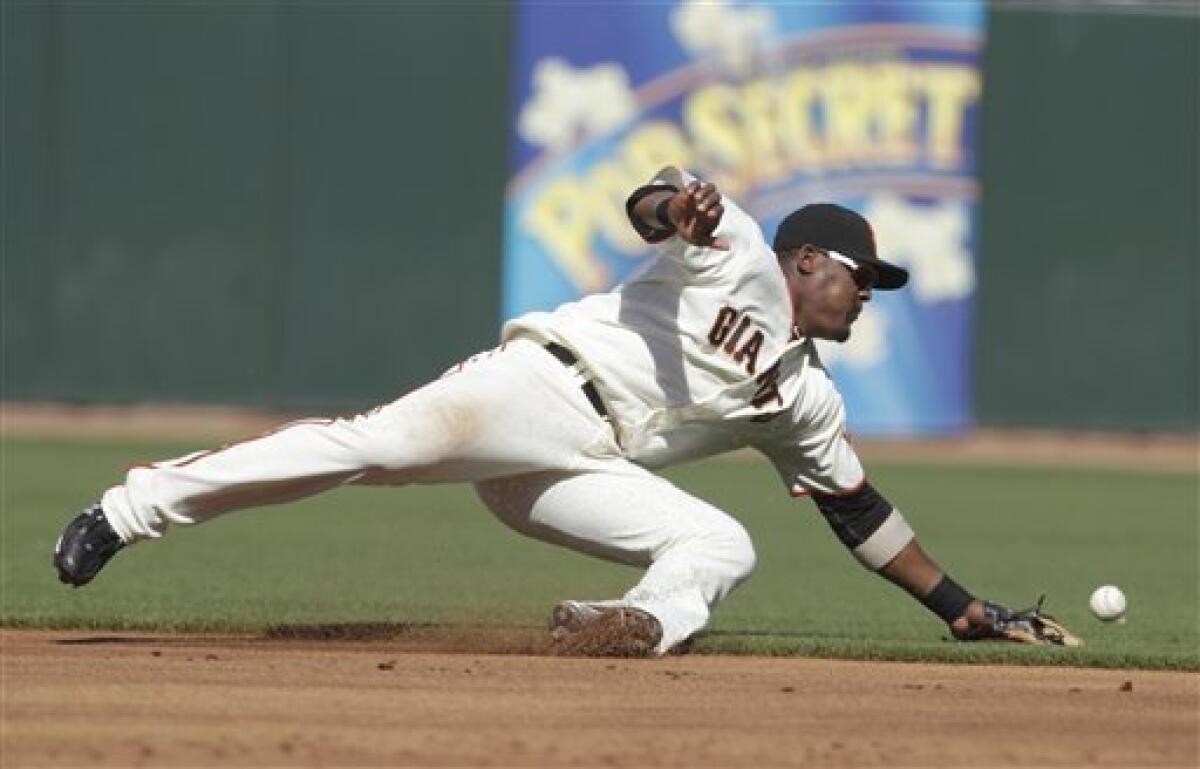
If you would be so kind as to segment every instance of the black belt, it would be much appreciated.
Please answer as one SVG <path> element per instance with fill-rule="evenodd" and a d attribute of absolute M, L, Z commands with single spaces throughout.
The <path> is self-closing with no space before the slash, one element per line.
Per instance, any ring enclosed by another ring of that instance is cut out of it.
<path fill-rule="evenodd" d="M 609 420 L 609 413 L 594 384 L 590 381 L 585 381 L 581 386 L 582 391 L 596 412 L 604 419 Z M 550 342 L 544 345 L 545 349 L 562 363 L 569 368 L 574 368 L 579 362 L 578 357 L 566 347 L 555 342 Z"/>

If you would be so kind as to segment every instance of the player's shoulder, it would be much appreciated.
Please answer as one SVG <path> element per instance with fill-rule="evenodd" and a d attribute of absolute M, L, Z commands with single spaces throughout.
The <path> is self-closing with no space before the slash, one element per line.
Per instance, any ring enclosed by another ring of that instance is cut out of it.
<path fill-rule="evenodd" d="M 689 183 L 707 181 L 715 183 L 723 210 L 722 218 L 712 235 L 716 238 L 721 238 L 732 242 L 743 241 L 747 243 L 755 242 L 765 245 L 766 241 L 761 226 L 741 205 L 728 190 L 729 185 L 721 180 L 707 179 L 686 170 L 680 170 L 673 167 L 666 167 L 654 179 L 659 183 L 674 186 L 678 189 L 684 189 Z"/>
<path fill-rule="evenodd" d="M 721 193 L 721 201 L 724 211 L 721 221 L 714 233 L 715 237 L 735 237 L 740 236 L 746 239 L 766 244 L 766 240 L 761 225 L 733 198 L 723 193 Z"/>
<path fill-rule="evenodd" d="M 723 275 L 740 283 L 750 277 L 776 281 L 779 268 L 773 251 L 767 242 L 758 223 L 733 201 L 726 200 L 721 221 L 712 236 L 725 242 L 725 248 L 701 248 L 682 244 L 688 263 L 704 264 L 717 269 Z"/>

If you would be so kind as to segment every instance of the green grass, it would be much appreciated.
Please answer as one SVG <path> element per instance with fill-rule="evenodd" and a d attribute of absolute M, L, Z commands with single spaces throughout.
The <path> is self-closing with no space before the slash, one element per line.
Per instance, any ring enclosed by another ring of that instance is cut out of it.
<path fill-rule="evenodd" d="M 948 642 L 940 623 L 897 589 L 863 570 L 844 552 L 809 501 L 789 499 L 767 463 L 715 459 L 669 473 L 678 484 L 737 516 L 750 529 L 759 550 L 757 574 L 724 603 L 694 647 L 700 652 L 807 655 L 854 658 L 1200 669 L 1196 475 L 1037 468 L 887 465 L 872 467 L 873 481 L 909 518 L 925 546 L 959 581 L 977 593 L 1014 606 L 1032 604 L 1041 592 L 1048 593 L 1047 608 L 1088 641 L 1081 651 Z M 479 623 L 532 628 L 540 626 L 549 606 L 563 597 L 615 597 L 636 580 L 639 572 L 524 539 L 492 519 L 465 486 L 339 490 L 298 504 L 237 513 L 205 526 L 174 529 L 167 538 L 123 551 L 92 586 L 74 591 L 59 584 L 49 563 L 49 552 L 63 523 L 131 464 L 180 454 L 196 446 L 162 443 L 73 442 L 9 438 L 3 447 L 2 624 L 13 626 L 261 631 L 271 626 L 340 623 Z M 1128 624 L 1104 625 L 1090 616 L 1085 602 L 1093 587 L 1106 581 L 1122 586 L 1131 601 Z"/>

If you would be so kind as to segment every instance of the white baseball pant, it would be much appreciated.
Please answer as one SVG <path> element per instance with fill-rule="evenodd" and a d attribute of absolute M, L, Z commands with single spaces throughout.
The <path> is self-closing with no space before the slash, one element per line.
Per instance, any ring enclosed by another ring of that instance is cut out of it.
<path fill-rule="evenodd" d="M 290 501 L 345 484 L 389 485 L 473 481 L 480 498 L 503 522 L 523 534 L 598 557 L 648 568 L 641 581 L 618 602 L 650 612 L 663 627 L 661 654 L 705 626 L 712 608 L 751 573 L 756 558 L 749 536 L 736 520 L 622 457 L 609 424 L 598 415 L 581 390 L 579 376 L 531 340 L 517 340 L 497 349 L 475 356 L 433 382 L 367 414 L 351 418 L 299 421 L 265 435 L 217 449 L 129 470 L 124 484 L 108 489 L 101 501 L 111 525 L 126 542 L 161 536 L 170 523 L 199 524 L 228 511 Z"/>

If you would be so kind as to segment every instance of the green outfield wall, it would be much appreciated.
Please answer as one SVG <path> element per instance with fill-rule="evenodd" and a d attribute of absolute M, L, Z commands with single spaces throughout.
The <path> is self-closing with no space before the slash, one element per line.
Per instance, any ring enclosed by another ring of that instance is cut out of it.
<path fill-rule="evenodd" d="M 310 4 L 74 4 L 5 5 L 5 397 L 97 401 L 165 400 L 248 403 L 290 407 L 359 405 L 390 398 L 496 338 L 502 191 L 505 177 L 507 11 L 497 5 L 354 4 L 339 11 Z"/>
<path fill-rule="evenodd" d="M 991 12 L 985 71 L 982 153 L 983 212 L 975 362 L 976 411 L 980 422 L 998 425 L 1050 425 L 1147 430 L 1196 430 L 1200 340 L 1197 290 L 1200 145 L 1200 13 L 1143 15 L 1135 8 L 1090 14 L 1015 10 Z"/>
<path fill-rule="evenodd" d="M 4 398 L 16 400 L 211 402 L 290 408 L 353 409 L 389 399 L 497 338 L 502 192 L 506 171 L 509 10 L 498 4 L 84 4 L 14 2 L 3 5 L 3 288 Z M 982 148 L 984 192 L 975 370 L 976 409 L 982 424 L 1195 430 L 1197 417 L 1197 167 L 1198 22 L 1195 15 L 1047 12 L 1018 6 L 990 13 Z"/>

